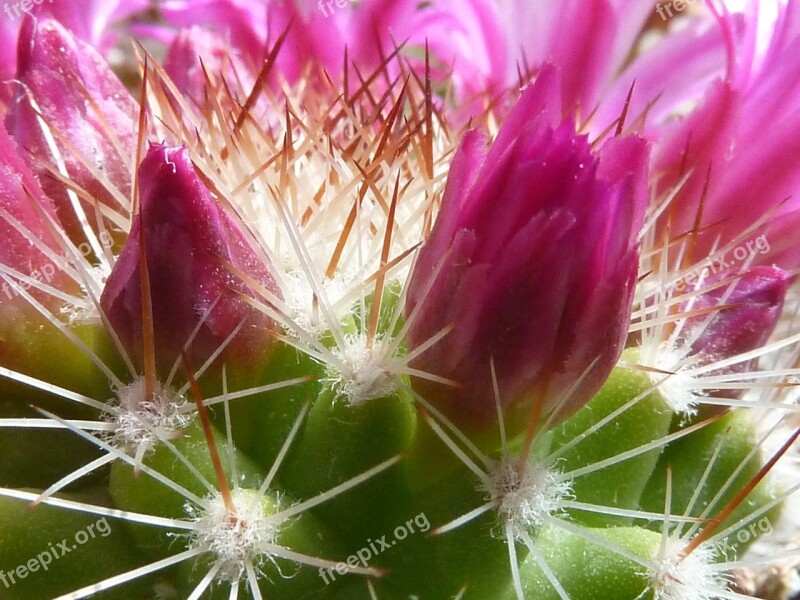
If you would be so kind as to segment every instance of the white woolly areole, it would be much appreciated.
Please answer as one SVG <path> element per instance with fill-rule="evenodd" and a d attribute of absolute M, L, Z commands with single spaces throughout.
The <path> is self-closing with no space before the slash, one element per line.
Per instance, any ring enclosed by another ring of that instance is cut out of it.
<path fill-rule="evenodd" d="M 498 511 L 504 524 L 510 527 L 515 538 L 519 538 L 533 528 L 537 528 L 543 525 L 549 516 L 561 510 L 564 501 L 571 493 L 570 483 L 562 479 L 559 473 L 551 471 L 533 462 L 527 462 L 521 474 L 518 469 L 518 458 L 509 456 L 493 465 L 489 473 L 492 485 L 486 486 L 482 483 L 478 488 L 488 493 L 488 499 L 499 502 Z"/>
<path fill-rule="evenodd" d="M 185 427 L 191 419 L 191 414 L 182 410 L 186 404 L 186 400 L 171 389 L 164 389 L 157 381 L 153 398 L 146 398 L 144 377 L 139 377 L 130 384 L 117 391 L 120 404 L 120 413 L 113 416 L 112 420 L 116 425 L 113 437 L 115 442 L 123 447 L 150 450 L 159 437 L 169 439 L 176 437 Z"/>
<path fill-rule="evenodd" d="M 254 490 L 237 489 L 232 491 L 232 501 L 236 512 L 231 512 L 227 509 L 221 496 L 217 494 L 209 498 L 209 507 L 197 519 L 197 529 L 190 544 L 191 548 L 200 548 L 212 554 L 219 569 L 217 578 L 222 581 L 237 582 L 246 575 L 247 566 L 258 567 L 261 561 L 271 558 L 264 550 L 264 545 L 276 545 L 280 523 L 268 520 L 269 514 L 265 511 L 262 497 Z"/>
<path fill-rule="evenodd" d="M 396 391 L 396 380 L 388 365 L 387 353 L 380 340 L 375 340 L 371 347 L 364 336 L 346 339 L 345 347 L 332 350 L 339 364 L 329 364 L 324 382 L 331 387 L 338 397 L 343 397 L 349 404 L 354 405 L 373 399 L 388 396 Z"/>
<path fill-rule="evenodd" d="M 660 346 L 653 367 L 672 374 L 651 373 L 650 378 L 654 385 L 659 384 L 658 390 L 669 407 L 672 411 L 681 415 L 685 418 L 690 418 L 697 413 L 697 406 L 706 394 L 691 373 L 691 365 L 683 365 L 684 354 L 667 342 L 663 342 Z"/>
<path fill-rule="evenodd" d="M 654 600 L 715 600 L 724 595 L 727 588 L 728 580 L 724 574 L 713 568 L 715 553 L 714 544 L 702 543 L 688 555 L 683 555 L 686 546 L 685 540 L 669 539 L 662 557 L 656 557 L 656 569 L 649 574 L 654 595 Z"/>
<path fill-rule="evenodd" d="M 282 293 L 288 312 L 288 317 L 304 332 L 313 336 L 318 337 L 331 329 L 331 324 L 324 314 L 315 297 L 321 295 L 303 271 L 293 271 L 284 275 L 282 281 Z M 321 284 L 321 294 L 329 305 L 333 313 L 332 317 L 339 323 L 350 313 L 352 308 L 351 303 L 341 301 L 358 279 L 354 276 L 337 274 L 333 279 L 324 279 Z M 289 335 L 293 334 L 294 328 L 288 328 Z"/>

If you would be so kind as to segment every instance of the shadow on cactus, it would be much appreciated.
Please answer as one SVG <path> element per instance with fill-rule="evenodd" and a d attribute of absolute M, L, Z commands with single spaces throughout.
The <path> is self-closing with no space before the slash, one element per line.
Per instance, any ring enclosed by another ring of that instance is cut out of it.
<path fill-rule="evenodd" d="M 420 77 L 409 62 L 418 49 L 396 49 L 374 72 L 338 82 L 311 67 L 299 83 L 280 81 L 274 67 L 285 37 L 272 47 L 259 72 L 233 59 L 199 70 L 182 96 L 173 56 L 162 65 L 142 51 L 138 105 L 96 52 L 53 20 L 25 21 L 16 95 L 0 132 L 0 228 L 10 242 L 0 253 L 0 303 L 1 447 L 7 449 L 0 477 L 0 595 L 5 598 L 103 598 L 538 599 L 703 600 L 748 597 L 737 591 L 739 569 L 759 563 L 749 547 L 778 528 L 782 507 L 798 487 L 773 476 L 799 434 L 791 388 L 796 384 L 799 335 L 782 317 L 794 311 L 791 273 L 749 261 L 677 286 L 696 270 L 694 231 L 671 236 L 661 217 L 683 183 L 654 199 L 649 143 L 619 116 L 613 129 L 593 137 L 563 99 L 561 71 L 545 63 L 522 91 L 495 99 L 467 128 L 450 122 L 428 72 Z M 759 233 L 758 223 L 716 251 L 724 253 Z M 97 94 L 114 99 L 112 107 L 75 100 Z M 86 156 L 78 137 L 91 139 L 103 156 Z M 59 110 L 82 126 L 71 130 Z"/>

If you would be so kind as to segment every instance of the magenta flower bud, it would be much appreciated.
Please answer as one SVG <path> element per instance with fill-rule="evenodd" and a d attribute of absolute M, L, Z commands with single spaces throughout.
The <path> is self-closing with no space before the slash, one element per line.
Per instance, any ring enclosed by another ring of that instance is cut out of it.
<path fill-rule="evenodd" d="M 124 346 L 139 367 L 143 364 L 143 322 L 141 280 L 141 245 L 144 238 L 152 304 L 157 369 L 160 376 L 166 376 L 202 319 L 203 323 L 189 347 L 189 356 L 196 367 L 204 363 L 238 327 L 243 325 L 222 354 L 222 360 L 233 359 L 245 369 L 254 367 L 270 346 L 271 320 L 248 303 L 243 296 L 254 294 L 234 273 L 240 272 L 276 294 L 276 285 L 268 268 L 245 238 L 240 228 L 211 195 L 196 173 L 186 148 L 154 144 L 150 148 L 139 169 L 140 195 L 140 213 L 135 216 L 129 237 L 109 277 L 101 299 L 101 305 Z"/>
<path fill-rule="evenodd" d="M 752 351 L 766 344 L 779 320 L 791 278 L 787 272 L 775 267 L 752 267 L 741 274 L 722 273 L 703 281 L 699 289 L 702 293 L 693 300 L 686 303 L 683 308 L 694 312 L 709 309 L 708 313 L 690 317 L 685 324 L 679 340 L 690 345 L 690 354 L 699 356 L 700 364 L 707 364 Z M 743 372 L 755 367 L 754 361 L 746 361 L 727 368 L 725 372 Z"/>
<path fill-rule="evenodd" d="M 84 0 L 80 4 L 57 2 L 39 2 L 35 0 L 24 9 L 24 2 L 15 3 L 3 2 L 3 16 L 0 20 L 0 81 L 4 82 L 13 78 L 16 66 L 17 46 L 20 28 L 27 12 L 39 19 L 53 17 L 81 39 L 92 44 L 104 53 L 112 48 L 118 37 L 118 29 L 110 26 L 136 12 L 146 10 L 149 4 L 147 0 Z M 0 85 L 0 99 L 5 99 L 5 87 Z"/>
<path fill-rule="evenodd" d="M 29 164 L 41 182 L 44 191 L 54 202 L 58 215 L 67 231 L 76 242 L 84 237 L 64 185 L 50 174 L 52 170 L 59 171 L 58 164 L 62 162 L 69 178 L 92 197 L 126 216 L 132 181 L 130 166 L 136 139 L 136 118 L 138 110 L 133 99 L 102 57 L 93 47 L 79 39 L 53 19 L 26 17 L 20 32 L 15 93 L 17 98 L 10 104 L 5 123 L 8 130 L 20 146 L 30 153 Z M 82 207 L 90 223 L 95 224 L 95 206 L 85 200 Z"/>
<path fill-rule="evenodd" d="M 406 314 L 410 321 L 409 353 L 451 327 L 451 331 L 412 361 L 414 368 L 457 383 L 455 387 L 417 376 L 413 387 L 458 423 L 479 428 L 494 423 L 496 414 L 490 363 L 494 362 L 502 405 L 524 415 L 536 408 L 543 417 L 552 412 L 570 387 L 579 382 L 557 414 L 562 419 L 585 403 L 596 392 L 620 356 L 627 331 L 638 263 L 637 235 L 641 227 L 647 198 L 647 146 L 643 140 L 631 137 L 610 139 L 594 154 L 585 136 L 577 135 L 572 118 L 560 122 L 560 92 L 555 69 L 545 66 L 532 87 L 526 89 L 486 155 L 482 138 L 472 132 L 464 138 L 451 169 L 440 213 L 426 245 L 421 249 L 409 285 Z"/>

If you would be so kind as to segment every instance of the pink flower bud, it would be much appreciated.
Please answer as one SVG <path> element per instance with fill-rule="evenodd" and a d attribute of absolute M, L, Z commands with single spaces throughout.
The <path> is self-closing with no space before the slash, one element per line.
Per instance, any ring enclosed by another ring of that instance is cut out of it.
<path fill-rule="evenodd" d="M 706 291 L 684 305 L 684 310 L 699 311 L 708 308 L 711 312 L 690 317 L 684 325 L 681 339 L 690 345 L 692 354 L 699 355 L 702 364 L 719 361 L 760 348 L 766 343 L 778 323 L 790 282 L 790 274 L 776 267 L 754 267 L 741 274 L 722 273 L 703 282 L 700 289 Z M 726 372 L 742 372 L 754 367 L 753 361 L 746 361 L 729 367 Z"/>
<path fill-rule="evenodd" d="M 83 234 L 64 185 L 51 175 L 51 171 L 60 172 L 59 163 L 63 163 L 67 176 L 92 197 L 127 216 L 127 203 L 130 197 L 132 177 L 130 167 L 135 141 L 137 107 L 133 99 L 102 57 L 88 44 L 80 40 L 53 19 L 43 17 L 37 21 L 28 16 L 21 27 L 18 52 L 16 98 L 10 105 L 6 121 L 8 131 L 22 148 L 30 152 L 29 163 L 39 178 L 46 194 L 53 200 L 60 219 L 73 240 L 83 240 Z M 89 222 L 95 224 L 95 208 L 91 202 L 83 201 L 83 208 Z M 118 192 L 116 196 L 110 191 L 111 186 Z"/>
<path fill-rule="evenodd" d="M 143 320 L 140 269 L 141 244 L 144 239 L 152 302 L 157 366 L 159 375 L 166 376 L 202 318 L 206 318 L 189 347 L 189 355 L 194 366 L 202 365 L 239 326 L 243 324 L 222 355 L 222 361 L 232 357 L 247 370 L 269 349 L 272 321 L 242 298 L 253 293 L 234 273 L 243 272 L 261 285 L 277 293 L 272 275 L 245 238 L 240 228 L 211 195 L 196 173 L 186 148 L 153 144 L 139 168 L 140 196 L 140 213 L 135 216 L 129 237 L 109 277 L 101 299 L 101 305 L 124 346 L 138 365 L 143 365 Z"/>
<path fill-rule="evenodd" d="M 409 348 L 410 353 L 450 326 L 453 330 L 412 361 L 414 368 L 458 383 L 457 388 L 418 377 L 413 387 L 458 423 L 481 427 L 494 422 L 496 413 L 490 364 L 494 362 L 502 405 L 527 412 L 536 407 L 546 417 L 563 398 L 569 387 L 581 380 L 557 415 L 565 417 L 586 402 L 597 390 L 618 359 L 627 332 L 638 261 L 638 236 L 648 195 L 646 183 L 648 154 L 646 144 L 639 138 L 612 138 L 595 155 L 585 136 L 577 135 L 571 118 L 560 122 L 560 92 L 555 68 L 543 67 L 535 85 L 525 90 L 488 153 L 484 153 L 483 141 L 475 132 L 465 136 L 451 169 L 440 213 L 426 245 L 421 250 L 410 281 L 406 311 L 410 323 Z"/>
<path fill-rule="evenodd" d="M 79 6 L 68 2 L 45 2 L 33 0 L 33 3 L 17 2 L 4 2 L 2 8 L 3 16 L 0 20 L 0 82 L 13 78 L 16 66 L 17 45 L 20 27 L 27 12 L 41 20 L 49 16 L 54 18 L 83 40 L 92 44 L 104 53 L 112 48 L 118 37 L 117 28 L 111 26 L 137 12 L 146 10 L 149 3 L 145 0 L 83 0 Z M 0 85 L 0 98 L 4 98 L 5 89 Z"/>

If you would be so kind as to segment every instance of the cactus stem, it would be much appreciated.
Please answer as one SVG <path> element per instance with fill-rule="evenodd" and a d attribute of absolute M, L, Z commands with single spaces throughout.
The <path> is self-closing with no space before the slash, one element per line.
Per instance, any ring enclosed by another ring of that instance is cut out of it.
<path fill-rule="evenodd" d="M 116 458 L 111 454 L 106 454 L 94 460 L 69 474 L 65 476 L 42 492 L 37 499 L 30 504 L 30 508 L 34 508 L 45 500 L 72 483 L 102 467 L 112 462 Z"/>
<path fill-rule="evenodd" d="M 566 479 L 572 479 L 592 473 L 631 458 L 645 453 L 657 448 L 664 447 L 676 440 L 684 437 L 712 423 L 723 415 L 715 415 L 703 421 L 694 424 L 653 441 L 636 447 L 617 455 L 584 467 L 579 468 L 563 473 L 561 476 Z"/>
<path fill-rule="evenodd" d="M 196 496 L 160 472 L 142 463 L 142 471 L 186 498 L 187 518 L 169 518 L 98 506 L 4 488 L 0 488 L 0 495 L 63 508 L 118 518 L 134 523 L 144 523 L 163 528 L 168 531 L 184 531 L 190 538 L 188 549 L 176 555 L 92 584 L 64 596 L 62 600 L 83 598 L 209 553 L 214 562 L 189 597 L 199 597 L 214 582 L 230 584 L 233 591 L 244 580 L 254 598 L 261 597 L 260 580 L 264 578 L 260 566 L 266 560 L 280 569 L 276 560 L 281 559 L 297 564 L 327 569 L 341 568 L 341 562 L 303 554 L 280 544 L 279 535 L 285 525 L 303 513 L 361 484 L 394 465 L 403 458 L 397 455 L 333 488 L 307 500 L 284 507 L 279 506 L 277 496 L 268 498 L 269 489 L 307 413 L 309 403 L 305 404 L 285 441 L 279 454 L 259 490 L 243 489 L 234 481 L 235 489 L 228 491 L 228 499 L 214 489 L 206 499 Z M 38 411 L 60 426 L 67 428 L 106 451 L 112 460 L 117 458 L 133 465 L 136 460 L 72 423 L 44 410 Z M 372 577 L 380 577 L 386 570 L 379 568 L 347 565 L 347 572 Z M 169 450 L 185 460 L 175 446 L 167 443 Z M 202 399 L 197 394 L 198 411 L 202 413 Z M 223 472 L 220 482 L 227 482 Z"/>
<path fill-rule="evenodd" d="M 140 460 L 130 456 L 124 449 L 117 448 L 111 443 L 107 442 L 72 424 L 58 416 L 43 409 L 35 408 L 37 412 L 55 421 L 82 438 L 92 443 L 100 449 L 112 454 L 116 458 L 132 466 L 142 472 L 149 475 L 189 501 L 203 507 L 206 503 L 197 496 L 171 480 L 161 473 L 149 467 Z M 157 429 L 151 428 L 150 432 L 172 452 L 176 454 L 177 458 L 185 463 L 189 462 Z"/>
<path fill-rule="evenodd" d="M 560 510 L 570 493 L 570 484 L 567 478 L 531 460 L 523 461 L 524 469 L 520 475 L 518 456 L 504 452 L 500 460 L 492 460 L 478 452 L 477 456 L 483 467 L 475 463 L 444 431 L 427 412 L 422 412 L 422 417 L 432 429 L 465 466 L 477 476 L 478 489 L 486 493 L 486 503 L 433 530 L 433 534 L 440 535 L 458 528 L 491 510 L 496 510 L 506 532 L 511 531 L 515 540 L 522 540 L 528 530 L 540 527 L 550 515 Z"/>

